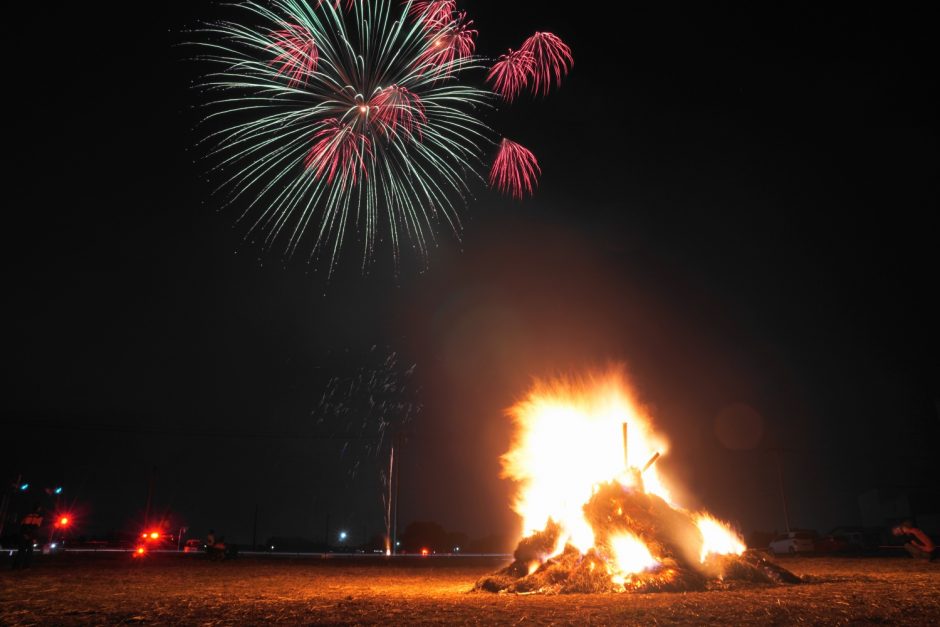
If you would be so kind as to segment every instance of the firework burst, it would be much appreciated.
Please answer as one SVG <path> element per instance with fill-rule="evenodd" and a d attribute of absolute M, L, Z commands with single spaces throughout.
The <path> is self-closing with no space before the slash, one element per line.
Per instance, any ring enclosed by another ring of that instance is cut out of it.
<path fill-rule="evenodd" d="M 276 55 L 270 62 L 272 66 L 278 67 L 278 74 L 285 74 L 288 78 L 288 86 L 293 87 L 304 85 L 316 69 L 319 54 L 314 39 L 308 30 L 302 27 L 294 25 L 285 25 L 284 29 L 271 32 L 272 43 L 270 47 Z"/>
<path fill-rule="evenodd" d="M 366 157 L 372 157 L 371 141 L 366 135 L 334 118 L 324 121 L 324 126 L 313 135 L 314 143 L 304 160 L 305 168 L 314 171 L 317 178 L 322 179 L 325 175 L 327 183 L 332 183 L 336 180 L 341 191 L 348 183 L 355 185 L 360 176 L 367 176 Z"/>
<path fill-rule="evenodd" d="M 309 239 L 311 258 L 326 254 L 331 272 L 350 230 L 355 232 L 363 248 L 363 264 L 372 261 L 377 238 L 389 240 L 397 265 L 402 244 L 410 244 L 424 264 L 440 224 L 459 234 L 459 207 L 466 197 L 482 151 L 493 135 L 478 115 L 489 106 L 490 93 L 463 82 L 466 72 L 481 67 L 473 55 L 475 31 L 463 13 L 453 13 L 453 3 L 428 3 L 415 14 L 415 4 L 386 1 L 309 2 L 305 0 L 275 0 L 266 6 L 252 1 L 238 5 L 257 26 L 227 21 L 207 26 L 204 58 L 220 67 L 202 82 L 213 99 L 206 120 L 222 126 L 209 136 L 217 144 L 210 154 L 218 160 L 213 173 L 225 172 L 219 188 L 229 193 L 229 203 L 240 199 L 247 205 L 248 239 L 261 239 L 264 250 L 281 245 L 291 257 Z"/>
<path fill-rule="evenodd" d="M 445 21 L 435 21 L 426 19 L 421 22 L 426 28 L 429 49 L 425 54 L 422 60 L 439 68 L 446 68 L 455 62 L 471 58 L 475 50 L 475 41 L 478 31 L 471 28 L 473 21 L 468 19 L 465 12 L 459 12 L 453 18 L 449 18 Z"/>
<path fill-rule="evenodd" d="M 489 179 L 490 185 L 502 193 L 508 194 L 517 199 L 522 199 L 525 194 L 533 194 L 541 170 L 533 153 L 519 144 L 503 138 L 491 169 Z"/>
<path fill-rule="evenodd" d="M 523 43 L 520 50 L 531 53 L 533 60 L 533 66 L 531 76 L 533 93 L 546 95 L 550 89 L 553 81 L 557 86 L 561 84 L 562 77 L 568 73 L 573 65 L 573 58 L 570 47 L 554 34 L 547 32 L 536 32 Z"/>
<path fill-rule="evenodd" d="M 416 19 L 423 20 L 431 24 L 439 27 L 446 26 L 458 9 L 454 0 L 418 0 L 411 3 L 409 11 L 411 16 Z M 410 3 L 405 2 L 406 5 Z"/>
<path fill-rule="evenodd" d="M 531 52 L 523 50 L 514 51 L 510 49 L 508 53 L 500 56 L 498 60 L 492 67 L 486 80 L 491 83 L 494 91 L 500 95 L 505 101 L 510 102 L 527 86 L 530 77 L 534 70 L 534 58 Z"/>
<path fill-rule="evenodd" d="M 421 134 L 421 128 L 427 124 L 427 119 L 424 106 L 419 96 L 411 92 L 407 88 L 396 85 L 392 85 L 380 91 L 372 100 L 373 115 L 376 123 L 382 125 L 386 133 L 395 133 L 400 130 L 409 134 L 414 133 Z"/>

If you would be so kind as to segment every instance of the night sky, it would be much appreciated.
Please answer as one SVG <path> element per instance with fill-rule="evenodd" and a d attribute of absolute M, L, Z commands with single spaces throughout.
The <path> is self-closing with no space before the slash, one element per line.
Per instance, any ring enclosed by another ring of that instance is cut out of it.
<path fill-rule="evenodd" d="M 387 244 L 364 275 L 354 256 L 343 257 L 335 274 L 244 241 L 245 228 L 211 191 L 198 122 L 205 97 L 191 85 L 207 68 L 191 60 L 190 29 L 225 10 L 202 1 L 109 10 L 89 5 L 19 7 L 6 22 L 8 62 L 6 247 L 6 381 L 0 473 L 11 480 L 21 473 L 36 486 L 61 484 L 87 533 L 138 529 L 151 474 L 155 475 L 154 508 L 199 535 L 212 526 L 234 540 L 249 542 L 256 505 L 260 534 L 321 538 L 327 529 L 349 528 L 355 540 L 382 530 L 380 466 L 387 462 L 387 442 L 342 438 L 356 430 L 316 411 L 331 383 L 379 370 L 390 354 L 407 374 L 407 401 L 422 405 L 405 426 L 400 521 L 432 520 L 475 537 L 519 531 L 498 461 L 511 436 L 505 409 L 524 394 L 532 379 L 621 363 L 672 446 L 661 467 L 683 487 L 683 502 L 708 509 L 748 531 L 784 528 L 772 449 L 779 448 L 793 523 L 821 530 L 859 522 L 857 495 L 876 486 L 939 484 L 936 448 L 940 438 L 940 339 L 937 328 L 937 98 L 929 19 L 912 8 L 888 12 L 783 4 L 770 7 L 653 3 L 608 12 L 607 4 L 463 2 L 480 32 L 478 52 L 494 57 L 539 29 L 555 32 L 572 46 L 576 64 L 561 89 L 496 110 L 487 122 L 535 151 L 544 172 L 536 196 L 517 204 L 480 187 L 465 211 L 460 241 L 444 229 L 424 273 L 407 250 L 396 274 Z"/>

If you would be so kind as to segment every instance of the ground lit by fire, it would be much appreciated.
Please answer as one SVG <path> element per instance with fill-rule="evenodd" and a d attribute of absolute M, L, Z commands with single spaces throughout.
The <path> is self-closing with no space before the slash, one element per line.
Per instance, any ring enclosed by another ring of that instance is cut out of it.
<path fill-rule="evenodd" d="M 137 561 L 126 554 L 94 556 L 65 554 L 46 560 L 41 557 L 29 572 L 10 572 L 8 562 L 0 555 L 0 625 L 179 624 L 243 625 L 248 624 L 485 624 L 489 625 L 562 624 L 703 624 L 756 625 L 779 624 L 886 624 L 923 625 L 940 623 L 940 568 L 911 558 L 783 558 L 782 563 L 804 579 L 800 586 L 757 586 L 720 592 L 690 592 L 682 595 L 634 594 L 626 601 L 622 595 L 506 595 L 466 593 L 475 580 L 507 563 L 506 558 L 406 558 L 400 559 L 240 558 L 231 562 L 212 562 L 199 555 L 160 555 Z"/>
<path fill-rule="evenodd" d="M 515 554 L 515 562 L 496 577 L 480 582 L 482 590 L 523 592 L 577 592 L 687 590 L 704 588 L 708 580 L 735 578 L 764 583 L 794 583 L 798 580 L 761 558 L 739 559 L 745 552 L 745 543 L 730 526 L 705 512 L 688 510 L 675 500 L 656 462 L 668 453 L 667 438 L 656 432 L 649 416 L 636 401 L 620 369 L 599 374 L 536 383 L 528 395 L 509 410 L 516 429 L 511 448 L 503 457 L 504 476 L 517 484 L 517 494 L 513 507 L 522 520 L 522 538 Z"/>

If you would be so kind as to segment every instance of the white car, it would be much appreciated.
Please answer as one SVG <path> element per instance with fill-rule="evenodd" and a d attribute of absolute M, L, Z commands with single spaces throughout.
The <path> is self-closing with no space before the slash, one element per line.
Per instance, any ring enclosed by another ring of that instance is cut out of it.
<path fill-rule="evenodd" d="M 815 549 L 815 545 L 813 537 L 810 533 L 802 532 L 789 532 L 780 535 L 770 542 L 769 547 L 770 552 L 775 555 L 783 555 L 787 554 L 792 555 L 799 553 L 812 553 Z"/>

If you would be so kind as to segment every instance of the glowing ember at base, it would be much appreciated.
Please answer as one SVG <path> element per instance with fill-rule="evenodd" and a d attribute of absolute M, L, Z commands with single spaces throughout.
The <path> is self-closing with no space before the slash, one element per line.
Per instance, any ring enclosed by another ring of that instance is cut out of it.
<path fill-rule="evenodd" d="M 735 581 L 762 583 L 798 583 L 800 578 L 755 554 L 746 553 L 744 544 L 735 532 L 709 514 L 689 512 L 672 502 L 654 464 L 667 447 L 632 397 L 618 370 L 579 381 L 568 380 L 537 384 L 529 396 L 510 411 L 518 428 L 512 450 L 503 457 L 505 475 L 520 484 L 514 508 L 522 516 L 525 533 L 509 567 L 478 582 L 476 589 L 511 592 L 640 592 L 701 590 Z"/>

